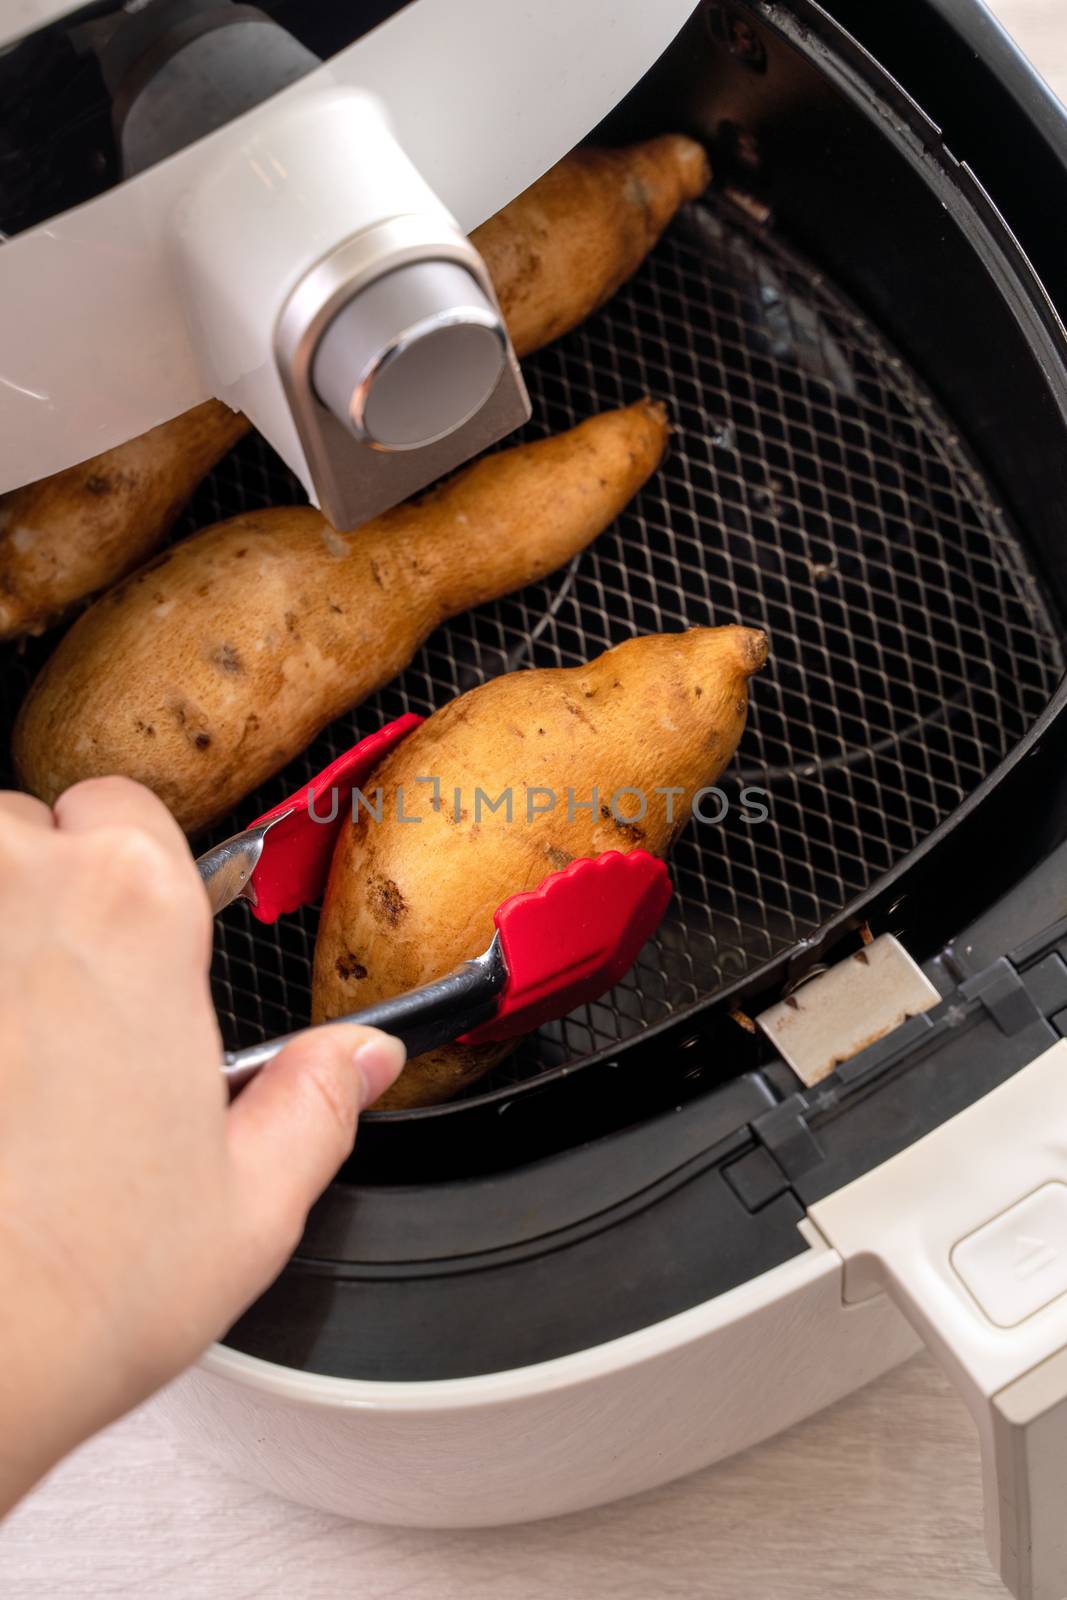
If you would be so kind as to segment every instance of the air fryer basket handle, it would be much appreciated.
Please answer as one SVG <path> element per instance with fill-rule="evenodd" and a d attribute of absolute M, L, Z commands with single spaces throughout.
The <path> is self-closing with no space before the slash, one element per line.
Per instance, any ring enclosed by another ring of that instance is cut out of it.
<path fill-rule="evenodd" d="M 1059 1042 L 992 1092 L 893 1158 L 811 1207 L 808 1221 L 842 1257 L 844 1296 L 851 1303 L 887 1291 L 960 1389 L 978 1427 L 983 1459 L 986 1542 L 992 1562 L 1017 1600 L 1062 1600 L 1067 1594 L 1067 1040 Z"/>

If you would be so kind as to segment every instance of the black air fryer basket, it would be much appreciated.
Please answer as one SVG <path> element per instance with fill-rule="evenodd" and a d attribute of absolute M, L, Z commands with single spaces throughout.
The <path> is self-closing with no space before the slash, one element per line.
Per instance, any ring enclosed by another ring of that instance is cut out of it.
<path fill-rule="evenodd" d="M 618 142 L 680 128 L 708 144 L 716 177 L 709 197 L 685 209 L 632 282 L 581 328 L 525 363 L 536 437 L 648 393 L 667 401 L 674 429 L 667 462 L 613 527 L 561 574 L 438 629 L 401 677 L 338 724 L 217 831 L 224 838 L 379 724 L 406 711 L 425 713 L 490 676 L 525 666 L 573 666 L 636 633 L 738 621 L 767 628 L 772 647 L 735 765 L 720 783 L 732 803 L 723 823 L 691 825 L 671 858 L 676 898 L 659 935 L 616 991 L 538 1034 L 456 1103 L 365 1119 L 356 1162 L 315 1211 L 297 1260 L 230 1336 L 245 1350 L 321 1372 L 399 1378 L 464 1375 L 561 1354 L 676 1312 L 799 1250 L 803 1206 L 931 1127 L 1038 1053 L 1067 997 L 1048 977 L 1064 808 L 1063 609 L 1067 594 L 1067 347 L 1051 301 L 1066 304 L 1067 139 L 1062 115 L 974 0 L 903 0 L 885 7 L 705 0 L 680 38 L 594 138 Z M 857 946 L 863 927 L 896 933 L 956 1008 L 951 1040 L 938 1010 L 806 1094 L 745 1020 Z M 213 984 L 227 1044 L 249 1043 L 307 1022 L 315 910 L 264 928 L 236 907 L 219 920 Z M 177 535 L 234 513 L 300 497 L 296 483 L 260 438 L 248 438 L 201 486 Z M 4 712 L 11 718 L 47 642 L 7 661 Z M 1003 1027 L 987 972 L 1031 995 L 1025 1026 Z M 752 823 L 743 790 L 765 790 L 766 820 Z M 1036 999 L 1025 973 L 1046 962 Z"/>

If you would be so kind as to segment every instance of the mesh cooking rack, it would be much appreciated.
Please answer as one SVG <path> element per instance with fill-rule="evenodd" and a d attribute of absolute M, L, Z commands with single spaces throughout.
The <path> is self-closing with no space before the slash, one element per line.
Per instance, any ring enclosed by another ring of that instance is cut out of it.
<path fill-rule="evenodd" d="M 592 412 L 649 394 L 666 399 L 675 430 L 665 465 L 615 525 L 560 574 L 439 628 L 401 676 L 331 728 L 211 836 L 221 839 L 295 788 L 364 733 L 407 710 L 425 714 L 488 677 L 523 666 L 572 666 L 635 633 L 739 621 L 767 628 L 772 662 L 753 685 L 751 717 L 734 767 L 719 783 L 732 805 L 722 823 L 691 824 L 673 853 L 674 905 L 632 974 L 607 997 L 539 1033 L 473 1091 L 476 1095 L 626 1041 L 669 1014 L 681 1013 L 812 933 L 921 840 L 997 765 L 1047 703 L 1064 666 L 1051 612 L 1020 543 L 947 417 L 869 323 L 801 257 L 734 214 L 701 203 L 681 215 L 635 279 L 580 329 L 524 364 L 534 409 L 529 437 L 569 427 Z M 237 906 L 217 922 L 213 988 L 226 1044 L 248 1043 L 307 1023 L 315 910 L 263 927 Z M 258 436 L 242 443 L 201 486 L 175 536 L 234 513 L 303 498 L 292 476 Z M 49 641 L 6 652 L 0 711 L 8 726 Z M 766 820 L 751 823 L 741 788 L 765 789 Z"/>

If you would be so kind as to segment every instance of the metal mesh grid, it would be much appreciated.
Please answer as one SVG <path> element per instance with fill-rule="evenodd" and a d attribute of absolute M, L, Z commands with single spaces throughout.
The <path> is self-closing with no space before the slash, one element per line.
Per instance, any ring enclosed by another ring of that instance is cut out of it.
<path fill-rule="evenodd" d="M 627 979 L 606 998 L 533 1037 L 481 1087 L 499 1086 L 631 1038 L 809 935 L 929 833 L 1003 758 L 1048 701 L 1064 665 L 1055 626 L 1020 546 L 952 428 L 912 374 L 835 289 L 779 242 L 704 204 L 685 212 L 635 279 L 596 318 L 524 365 L 535 409 L 529 435 L 564 429 L 594 411 L 651 393 L 667 400 L 676 430 L 665 466 L 617 523 L 561 574 L 440 628 L 398 679 L 332 728 L 216 833 L 219 839 L 283 797 L 367 731 L 409 709 L 424 714 L 488 677 L 523 665 L 574 666 L 633 633 L 739 621 L 766 627 L 773 660 L 754 686 L 751 717 L 735 767 L 720 784 L 735 802 L 721 825 L 691 825 L 672 856 L 675 898 L 663 928 Z M 266 929 L 236 906 L 218 924 L 213 987 L 227 1044 L 244 1043 L 306 1023 L 316 913 L 313 909 Z M 177 534 L 243 510 L 300 498 L 293 479 L 260 438 L 242 443 L 202 486 Z M 9 659 L 2 681 L 9 716 L 24 690 L 36 648 Z M 743 784 L 766 789 L 767 819 L 753 825 L 736 802 Z"/>

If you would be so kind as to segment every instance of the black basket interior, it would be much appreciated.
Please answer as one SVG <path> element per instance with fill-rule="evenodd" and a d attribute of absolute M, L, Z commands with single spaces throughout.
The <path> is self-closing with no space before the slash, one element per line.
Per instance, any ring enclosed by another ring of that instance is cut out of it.
<path fill-rule="evenodd" d="M 302 758 L 253 796 L 212 837 L 221 839 L 291 791 L 363 735 L 406 710 L 425 714 L 490 676 L 524 666 L 572 666 L 635 633 L 739 621 L 768 629 L 772 663 L 754 685 L 751 718 L 733 769 L 720 783 L 733 803 L 722 824 L 691 825 L 673 854 L 674 902 L 660 933 L 614 992 L 529 1039 L 473 1093 L 511 1084 L 634 1038 L 651 1024 L 709 1001 L 720 988 L 804 939 L 921 841 L 1005 756 L 1048 702 L 1064 666 L 1057 626 L 1025 551 L 948 417 L 862 315 L 812 266 L 728 208 L 702 203 L 681 216 L 634 280 L 583 327 L 524 364 L 534 408 L 530 437 L 567 428 L 593 412 L 650 394 L 667 400 L 674 429 L 667 463 L 615 525 L 561 574 L 441 627 L 397 680 L 326 730 Z M 227 1045 L 247 1044 L 308 1021 L 315 908 L 266 928 L 235 906 L 218 921 L 213 989 Z M 238 512 L 303 498 L 292 476 L 261 439 L 249 437 L 201 485 L 175 536 Z M 9 725 L 49 640 L 6 650 L 0 685 L 0 720 Z M 767 820 L 752 824 L 738 799 L 744 785 L 766 790 Z"/>

